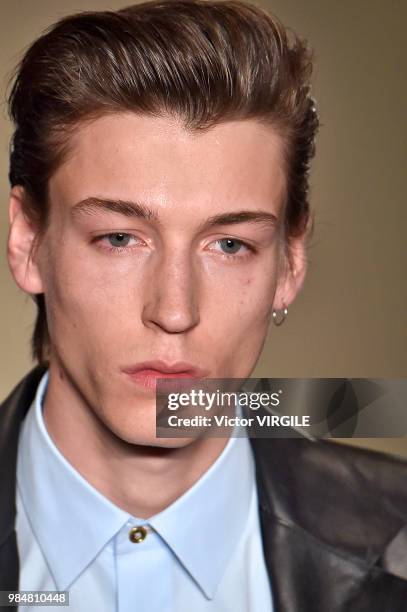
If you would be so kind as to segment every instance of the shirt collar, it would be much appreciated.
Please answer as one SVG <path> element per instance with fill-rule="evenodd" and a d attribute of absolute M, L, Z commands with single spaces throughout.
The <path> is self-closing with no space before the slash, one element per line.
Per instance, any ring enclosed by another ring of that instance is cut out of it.
<path fill-rule="evenodd" d="M 48 564 L 59 590 L 65 590 L 128 521 L 147 524 L 157 531 L 208 598 L 212 599 L 238 541 L 238 535 L 247 521 L 251 496 L 255 486 L 254 463 L 249 442 L 246 437 L 231 437 L 220 455 L 205 474 L 187 491 L 167 508 L 149 519 L 136 519 L 112 503 L 87 482 L 66 460 L 50 438 L 43 421 L 42 406 L 48 382 L 48 370 L 42 377 L 33 404 L 23 424 L 19 447 L 17 476 L 20 493 L 35 536 Z M 57 520 L 58 528 L 50 528 Z"/>
<path fill-rule="evenodd" d="M 43 419 L 42 406 L 48 382 L 48 370 L 42 377 L 33 403 L 23 423 L 18 453 L 17 481 L 22 501 L 37 541 L 42 551 L 59 590 L 65 590 L 77 577 L 128 519 L 129 514 L 117 507 L 91 486 L 87 482 L 70 464 L 56 447 L 46 429 Z"/>
<path fill-rule="evenodd" d="M 164 511 L 149 519 L 149 524 L 160 533 L 209 599 L 213 598 L 216 588 L 239 541 L 239 535 L 243 530 L 247 522 L 251 497 L 254 493 L 255 482 L 254 463 L 248 439 L 244 437 L 231 437 L 221 454 L 204 475 L 187 491 Z"/>

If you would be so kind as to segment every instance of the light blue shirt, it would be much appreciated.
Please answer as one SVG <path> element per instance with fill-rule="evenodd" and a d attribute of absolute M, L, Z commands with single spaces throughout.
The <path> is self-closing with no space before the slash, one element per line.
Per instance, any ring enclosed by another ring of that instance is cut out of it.
<path fill-rule="evenodd" d="M 17 540 L 20 559 L 20 590 L 69 590 L 71 611 L 79 612 L 203 612 L 272 612 L 270 585 L 264 561 L 258 513 L 254 466 L 250 443 L 246 437 L 231 438 L 221 454 L 205 474 L 187 491 L 163 511 L 148 519 L 137 519 L 115 505 L 96 490 L 68 463 L 48 435 L 42 416 L 42 407 L 48 381 L 48 371 L 41 380 L 34 401 L 23 424 L 19 445 L 17 475 Z M 128 538 L 130 529 L 138 524 L 146 527 L 147 535 L 142 542 L 134 543 Z M 65 608 L 47 607 L 49 611 L 60 611 Z M 21 612 L 30 609 L 20 605 Z"/>

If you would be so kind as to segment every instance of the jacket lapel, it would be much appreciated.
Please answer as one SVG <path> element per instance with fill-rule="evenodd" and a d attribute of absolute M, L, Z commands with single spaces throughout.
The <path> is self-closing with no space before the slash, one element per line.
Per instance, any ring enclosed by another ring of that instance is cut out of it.
<path fill-rule="evenodd" d="M 16 387 L 0 407 L 0 545 L 0 590 L 18 590 L 19 565 L 15 529 L 16 503 L 16 471 L 18 444 L 18 440 L 21 423 L 33 400 L 40 380 L 46 368 L 38 366 L 29 373 Z"/>

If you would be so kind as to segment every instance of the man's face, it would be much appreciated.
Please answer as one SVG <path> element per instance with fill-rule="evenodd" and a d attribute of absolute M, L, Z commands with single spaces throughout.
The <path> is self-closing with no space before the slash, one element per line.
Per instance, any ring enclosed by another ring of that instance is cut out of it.
<path fill-rule="evenodd" d="M 181 367 L 201 377 L 223 378 L 246 377 L 253 371 L 266 335 L 282 262 L 281 231 L 285 187 L 282 142 L 274 131 L 254 121 L 228 122 L 199 135 L 187 133 L 174 119 L 141 117 L 132 113 L 106 116 L 78 128 L 73 138 L 71 154 L 50 180 L 50 224 L 39 251 L 39 268 L 45 295 L 52 346 L 51 368 L 58 369 L 77 391 L 77 397 L 118 437 L 129 442 L 161 445 L 155 438 L 155 396 L 148 373 L 135 380 L 126 372 L 147 362 L 158 361 L 169 366 L 182 362 Z M 134 215 L 124 214 L 124 203 L 134 207 Z M 123 204 L 120 213 L 114 203 Z"/>

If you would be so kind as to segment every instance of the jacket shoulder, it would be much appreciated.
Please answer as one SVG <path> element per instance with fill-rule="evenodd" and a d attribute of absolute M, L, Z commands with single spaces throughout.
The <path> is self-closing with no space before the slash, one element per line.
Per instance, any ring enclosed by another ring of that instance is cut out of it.
<path fill-rule="evenodd" d="M 368 563 L 378 561 L 393 546 L 406 530 L 407 518 L 407 460 L 388 454 L 325 440 L 311 441 L 301 438 L 286 439 L 253 439 L 252 444 L 255 460 L 260 505 L 263 512 L 281 522 L 303 531 L 323 544 L 346 554 L 351 554 Z"/>
<path fill-rule="evenodd" d="M 39 365 L 34 368 L 22 379 L 18 383 L 0 405 L 0 447 L 3 441 L 2 435 L 9 434 L 8 429 L 12 424 L 12 416 L 19 417 L 23 417 L 34 399 L 37 388 L 40 381 L 47 368 L 47 365 Z"/>

